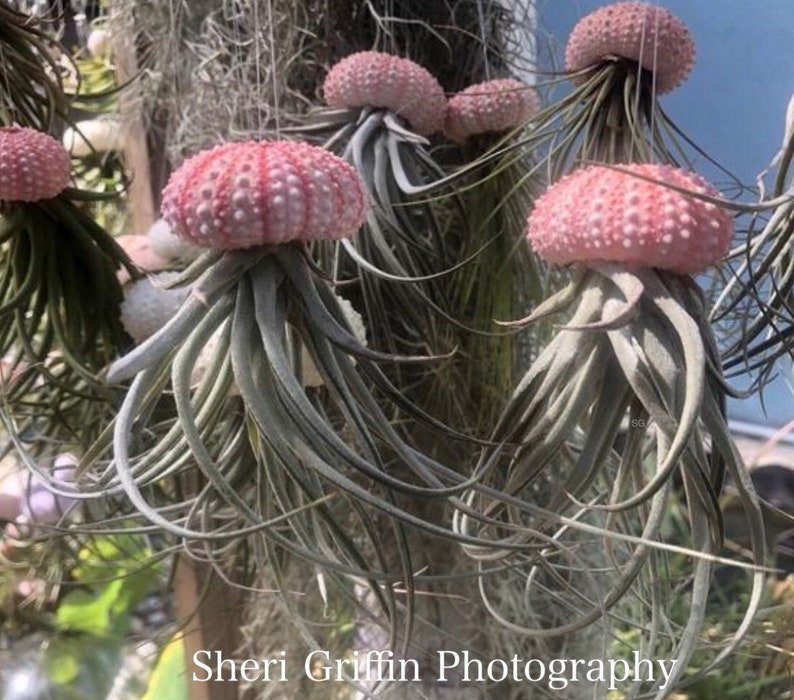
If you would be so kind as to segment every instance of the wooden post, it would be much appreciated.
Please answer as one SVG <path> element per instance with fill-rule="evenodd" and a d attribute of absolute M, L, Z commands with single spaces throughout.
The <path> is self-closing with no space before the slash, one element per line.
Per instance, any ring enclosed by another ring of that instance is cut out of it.
<path fill-rule="evenodd" d="M 150 167 L 146 131 L 140 111 L 140 103 L 135 93 L 136 87 L 134 83 L 119 93 L 119 114 L 125 166 L 129 181 L 128 198 L 133 234 L 144 234 L 156 219 L 154 201 L 151 184 Z M 123 84 L 134 78 L 139 71 L 134 40 L 135 35 L 134 28 L 129 25 L 130 14 L 122 10 L 122 0 L 114 0 L 111 4 L 111 15 L 110 24 L 113 40 L 113 54 L 118 83 Z"/>
<path fill-rule="evenodd" d="M 215 667 L 215 652 L 221 652 L 224 658 L 232 658 L 239 641 L 243 595 L 235 589 L 230 589 L 209 565 L 198 562 L 185 555 L 180 555 L 177 561 L 174 579 L 175 610 L 178 621 L 188 621 L 183 628 L 185 656 L 185 664 L 188 680 L 189 700 L 238 700 L 238 683 L 233 681 L 215 682 L 192 682 L 193 672 L 206 676 L 206 671 L 193 664 L 194 653 L 202 650 L 212 652 L 209 659 L 202 657 L 205 662 Z"/>

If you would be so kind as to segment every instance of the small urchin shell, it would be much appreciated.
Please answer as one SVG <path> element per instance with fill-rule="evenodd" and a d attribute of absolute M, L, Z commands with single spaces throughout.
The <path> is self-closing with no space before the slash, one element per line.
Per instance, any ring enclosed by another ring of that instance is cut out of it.
<path fill-rule="evenodd" d="M 337 108 L 358 108 L 362 107 L 385 108 L 406 119 L 414 131 L 421 135 L 429 135 L 443 129 L 446 106 L 446 99 L 441 85 L 428 71 L 411 60 L 381 52 L 364 51 L 349 55 L 333 66 L 328 73 L 324 83 L 323 92 L 327 105 Z"/>
<path fill-rule="evenodd" d="M 685 24 L 668 10 L 651 4 L 638 2 L 619 2 L 599 8 L 579 21 L 571 33 L 566 48 L 566 70 L 573 73 L 598 65 L 607 57 L 616 56 L 634 61 L 653 73 L 656 92 L 661 94 L 671 91 L 685 80 L 694 65 L 696 49 L 692 36 Z M 570 78 L 575 84 L 586 81 L 585 75 L 575 75 Z"/>
<path fill-rule="evenodd" d="M 168 261 L 193 261 L 203 250 L 189 243 L 172 232 L 168 224 L 162 219 L 158 219 L 149 228 L 145 237 L 156 255 Z"/>
<path fill-rule="evenodd" d="M 444 134 L 450 139 L 459 143 L 465 141 L 469 136 L 485 133 L 500 133 L 509 131 L 523 125 L 540 110 L 540 103 L 536 90 L 517 80 L 511 79 L 497 79 L 470 86 L 452 97 L 448 101 L 444 130 Z"/>
<path fill-rule="evenodd" d="M 335 239 L 353 235 L 362 224 L 365 213 L 365 191 L 361 179 L 350 165 L 324 148 L 300 142 L 275 141 L 225 144 L 202 152 L 184 162 L 172 175 L 162 194 L 161 215 L 175 234 L 197 246 L 225 249 L 243 249 L 261 245 L 283 243 L 295 240 Z"/>
<path fill-rule="evenodd" d="M 733 234 L 733 220 L 726 210 L 711 202 L 679 192 L 665 185 L 681 188 L 698 195 L 719 197 L 719 193 L 697 174 L 665 165 L 633 164 L 623 167 L 631 173 L 597 165 L 582 168 L 564 177 L 551 187 L 537 201 L 529 217 L 527 236 L 534 250 L 540 257 L 557 264 L 605 261 L 622 263 L 632 267 L 653 267 L 685 274 L 695 274 L 718 262 L 728 252 Z M 654 179 L 652 183 L 634 175 Z"/>
<path fill-rule="evenodd" d="M 71 167 L 69 154 L 57 140 L 45 133 L 29 128 L 12 126 L 0 128 L 0 201 L 14 201 L 31 202 L 53 198 L 62 192 L 69 184 Z"/>
<path fill-rule="evenodd" d="M 160 272 L 130 283 L 124 287 L 124 299 L 121 305 L 121 321 L 124 328 L 138 345 L 162 328 L 177 312 L 190 293 L 190 287 L 165 288 L 166 285 L 172 282 L 180 275 L 176 272 Z"/>

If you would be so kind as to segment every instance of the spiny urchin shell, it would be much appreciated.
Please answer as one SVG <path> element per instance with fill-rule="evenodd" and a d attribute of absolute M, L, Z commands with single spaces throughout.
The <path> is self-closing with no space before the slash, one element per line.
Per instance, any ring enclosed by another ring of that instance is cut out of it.
<path fill-rule="evenodd" d="M 121 321 L 124 328 L 138 345 L 162 328 L 177 312 L 190 293 L 190 287 L 166 288 L 164 286 L 177 279 L 179 272 L 160 272 L 126 285 L 124 289 L 124 300 L 121 305 Z"/>
<path fill-rule="evenodd" d="M 701 195 L 716 197 L 720 194 L 702 178 L 696 174 L 665 165 L 632 164 L 624 167 L 632 173 L 658 181 L 650 182 L 627 172 L 596 165 L 578 170 L 562 178 L 538 199 L 528 221 L 527 237 L 538 255 L 555 264 L 602 261 L 618 262 L 633 266 L 662 268 L 685 274 L 696 273 L 718 262 L 729 249 L 733 233 L 733 218 L 716 204 L 672 190 L 667 184 Z"/>
<path fill-rule="evenodd" d="M 463 142 L 470 136 L 483 133 L 499 133 L 509 131 L 524 124 L 539 111 L 540 104 L 537 91 L 515 79 L 498 79 L 470 86 L 449 99 L 444 128 L 444 134 L 453 141 Z"/>
<path fill-rule="evenodd" d="M 636 62 L 653 73 L 657 93 L 669 92 L 684 81 L 693 67 L 696 51 L 694 41 L 686 25 L 668 10 L 651 4 L 638 2 L 618 2 L 598 9 L 580 20 L 574 28 L 569 38 L 566 49 L 566 71 L 577 72 L 597 65 L 610 56 L 617 56 Z M 581 75 L 572 77 L 573 83 L 582 83 L 587 77 Z"/>
<path fill-rule="evenodd" d="M 198 246 L 228 249 L 240 249 L 295 240 L 334 239 L 353 235 L 362 223 L 365 211 L 365 193 L 362 181 L 350 165 L 324 148 L 298 142 L 275 141 L 226 144 L 204 151 L 189 159 L 173 173 L 163 193 L 161 208 L 163 218 L 177 235 Z"/>
<path fill-rule="evenodd" d="M 440 131 L 443 127 L 446 105 L 446 99 L 441 85 L 427 70 L 410 60 L 385 53 L 372 51 L 364 51 L 347 56 L 332 67 L 326 77 L 323 89 L 325 100 L 329 106 L 337 108 L 355 108 L 364 107 L 385 108 L 405 118 L 417 134 L 427 135 Z"/>
<path fill-rule="evenodd" d="M 69 184 L 71 167 L 69 155 L 59 142 L 47 134 L 30 128 L 12 126 L 0 128 L 0 201 L 17 201 L 30 202 L 53 198 L 63 191 Z"/>

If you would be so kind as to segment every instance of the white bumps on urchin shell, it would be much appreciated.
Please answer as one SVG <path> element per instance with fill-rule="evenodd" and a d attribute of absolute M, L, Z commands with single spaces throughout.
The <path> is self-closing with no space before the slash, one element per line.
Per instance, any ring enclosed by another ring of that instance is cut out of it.
<path fill-rule="evenodd" d="M 233 250 L 286 242 L 341 238 L 354 235 L 365 218 L 365 191 L 363 182 L 352 166 L 326 149 L 305 143 L 284 141 L 250 142 L 222 145 L 202 152 L 185 161 L 172 175 L 162 194 L 161 214 L 175 233 L 193 244 L 210 248 Z"/>
<path fill-rule="evenodd" d="M 446 99 L 443 89 L 434 76 L 423 67 L 408 59 L 377 51 L 362 51 L 343 58 L 330 69 L 324 82 L 323 92 L 326 103 L 334 108 L 357 108 L 362 107 L 385 108 L 406 119 L 416 133 L 426 136 L 442 130 L 446 108 Z"/>
<path fill-rule="evenodd" d="M 154 253 L 163 259 L 184 262 L 192 261 L 201 253 L 202 249 L 177 236 L 165 220 L 159 219 L 147 230 L 146 237 Z"/>
<path fill-rule="evenodd" d="M 461 143 L 471 136 L 484 133 L 501 133 L 510 131 L 525 124 L 539 111 L 540 103 L 537 93 L 534 88 L 514 79 L 497 79 L 470 86 L 449 99 L 443 133 L 451 140 Z"/>
<path fill-rule="evenodd" d="M 68 153 L 58 141 L 49 135 L 31 128 L 11 126 L 0 128 L 0 201 L 16 201 L 31 202 L 54 198 L 68 186 L 71 176 L 71 161 Z"/>
<path fill-rule="evenodd" d="M 95 119 L 85 120 L 77 122 L 74 127 L 68 127 L 64 132 L 62 139 L 62 144 L 70 153 L 73 157 L 82 158 L 89 156 L 95 153 L 103 153 L 122 150 L 122 140 L 120 134 L 120 125 L 117 119 L 104 117 Z"/>
<path fill-rule="evenodd" d="M 346 319 L 356 339 L 363 345 L 367 346 L 367 330 L 362 316 L 347 299 L 341 297 L 337 297 L 339 304 Z M 302 382 L 305 387 L 315 388 L 324 385 L 324 379 L 317 368 L 306 346 L 304 344 L 301 349 L 301 356 Z"/>
<path fill-rule="evenodd" d="M 718 199 L 720 193 L 697 174 L 667 165 L 633 163 L 621 166 L 621 170 L 598 165 L 581 168 L 562 178 L 538 198 L 528 220 L 527 236 L 536 255 L 556 264 L 599 262 L 618 262 L 630 267 L 647 267 L 670 270 L 682 274 L 695 274 L 715 264 L 729 251 L 734 229 L 733 219 L 726 209 L 697 195 Z M 695 196 L 680 192 L 672 187 L 692 192 Z"/>
<path fill-rule="evenodd" d="M 671 91 L 685 80 L 694 66 L 696 51 L 694 40 L 686 25 L 668 10 L 653 4 L 640 2 L 617 2 L 597 9 L 580 20 L 571 32 L 566 46 L 565 63 L 566 70 L 573 73 L 595 66 L 611 56 L 621 57 L 638 63 L 645 69 L 653 73 L 656 92 L 660 94 Z M 573 75 L 570 79 L 576 84 L 583 83 L 587 76 Z"/>
<path fill-rule="evenodd" d="M 164 286 L 177 279 L 179 272 L 160 272 L 127 284 L 124 289 L 124 300 L 121 305 L 121 320 L 124 328 L 138 345 L 162 328 L 176 313 L 190 294 L 190 287 L 182 287 L 169 289 Z"/>

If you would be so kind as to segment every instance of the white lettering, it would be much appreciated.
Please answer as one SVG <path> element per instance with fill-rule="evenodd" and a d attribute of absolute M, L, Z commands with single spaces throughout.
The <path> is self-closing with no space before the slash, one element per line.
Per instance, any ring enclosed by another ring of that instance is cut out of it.
<path fill-rule="evenodd" d="M 659 665 L 664 676 L 664 683 L 659 686 L 660 690 L 664 690 L 668 684 L 671 676 L 673 672 L 678 661 L 677 659 L 670 660 L 670 668 L 668 672 L 665 660 L 659 660 Z"/>
<path fill-rule="evenodd" d="M 208 673 L 203 679 L 198 677 L 195 671 L 193 673 L 192 680 L 196 682 L 207 682 L 212 679 L 212 670 L 210 666 L 201 662 L 198 658 L 201 655 L 208 659 L 211 657 L 211 651 L 199 650 L 193 654 L 193 662 L 195 665 L 200 667 Z"/>
<path fill-rule="evenodd" d="M 445 674 L 448 669 L 456 668 L 460 662 L 460 656 L 456 652 L 450 651 L 438 651 L 439 665 L 439 676 L 438 678 L 439 682 L 445 682 L 448 680 Z M 448 663 L 446 660 L 448 654 L 455 660 Z"/>

